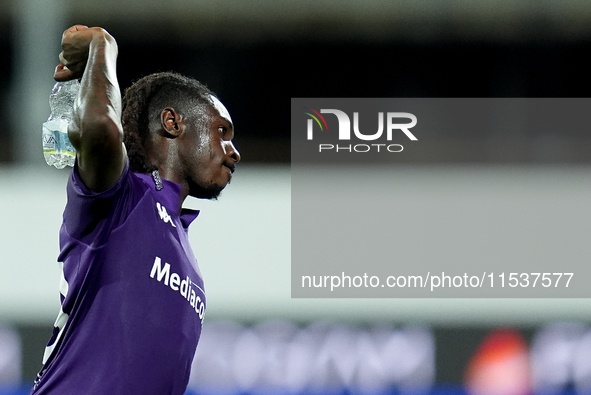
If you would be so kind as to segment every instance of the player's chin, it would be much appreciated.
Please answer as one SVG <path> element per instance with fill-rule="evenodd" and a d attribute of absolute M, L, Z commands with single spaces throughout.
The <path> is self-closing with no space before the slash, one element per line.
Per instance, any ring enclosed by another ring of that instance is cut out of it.
<path fill-rule="evenodd" d="M 214 200 L 218 198 L 222 191 L 226 186 L 230 182 L 216 183 L 211 183 L 205 186 L 195 184 L 191 186 L 189 194 L 194 197 L 204 199 Z"/>
<path fill-rule="evenodd" d="M 227 167 L 223 166 L 222 170 L 210 175 L 210 177 L 204 177 L 200 179 L 196 179 L 190 184 L 189 195 L 203 199 L 216 199 L 221 193 L 224 188 L 231 182 L 232 176 L 232 172 Z"/>
<path fill-rule="evenodd" d="M 196 192 L 191 194 L 193 196 L 201 199 L 216 200 L 220 195 L 223 189 L 223 187 L 213 187 L 203 188 Z"/>

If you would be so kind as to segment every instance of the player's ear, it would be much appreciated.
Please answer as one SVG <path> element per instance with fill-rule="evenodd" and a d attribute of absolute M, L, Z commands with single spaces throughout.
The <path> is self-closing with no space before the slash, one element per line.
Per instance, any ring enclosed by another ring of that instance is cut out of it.
<path fill-rule="evenodd" d="M 184 117 L 177 111 L 171 107 L 167 107 L 161 111 L 160 118 L 161 126 L 165 136 L 171 138 L 175 138 L 179 136 L 183 131 L 185 123 Z"/>

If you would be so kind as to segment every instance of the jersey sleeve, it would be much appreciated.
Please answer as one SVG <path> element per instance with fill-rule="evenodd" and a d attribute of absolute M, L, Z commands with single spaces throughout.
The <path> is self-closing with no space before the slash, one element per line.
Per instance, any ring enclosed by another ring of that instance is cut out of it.
<path fill-rule="evenodd" d="M 129 167 L 129 162 L 127 162 L 118 181 L 110 189 L 100 192 L 92 191 L 86 187 L 79 174 L 76 164 L 72 171 L 67 186 L 67 202 L 63 217 L 63 230 L 72 238 L 89 245 L 93 244 L 100 245 L 112 230 L 122 223 L 133 206 L 140 198 L 133 192 L 138 188 L 134 188 Z"/>

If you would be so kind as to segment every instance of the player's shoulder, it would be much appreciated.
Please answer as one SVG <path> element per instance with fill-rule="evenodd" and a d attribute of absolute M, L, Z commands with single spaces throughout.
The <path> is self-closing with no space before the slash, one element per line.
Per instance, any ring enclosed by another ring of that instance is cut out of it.
<path fill-rule="evenodd" d="M 63 217 L 66 231 L 69 235 L 77 239 L 85 235 L 104 231 L 109 232 L 123 223 L 128 215 L 133 211 L 148 189 L 143 180 L 131 172 L 127 163 L 118 181 L 108 190 L 97 192 L 88 188 L 81 179 L 75 166 L 72 171 L 67 188 L 67 201 Z"/>
<path fill-rule="evenodd" d="M 77 163 L 75 163 L 70 175 L 68 182 L 68 195 L 69 199 L 73 195 L 101 200 L 102 199 L 107 199 L 113 196 L 127 184 L 132 174 L 129 167 L 129 161 L 127 161 L 118 179 L 113 186 L 103 191 L 95 191 L 88 187 L 84 182 L 80 174 Z"/>

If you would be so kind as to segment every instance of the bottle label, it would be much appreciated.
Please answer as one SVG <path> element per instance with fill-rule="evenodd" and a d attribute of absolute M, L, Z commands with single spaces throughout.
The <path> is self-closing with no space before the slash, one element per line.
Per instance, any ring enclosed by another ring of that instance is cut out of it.
<path fill-rule="evenodd" d="M 66 166 L 74 166 L 76 151 L 69 140 L 67 132 L 69 120 L 72 115 L 72 111 L 77 93 L 79 89 L 79 84 L 77 80 L 63 82 L 59 82 L 54 85 L 49 99 L 51 110 L 51 115 L 48 120 L 43 125 L 42 137 L 43 151 L 46 162 L 50 165 L 60 169 Z"/>

